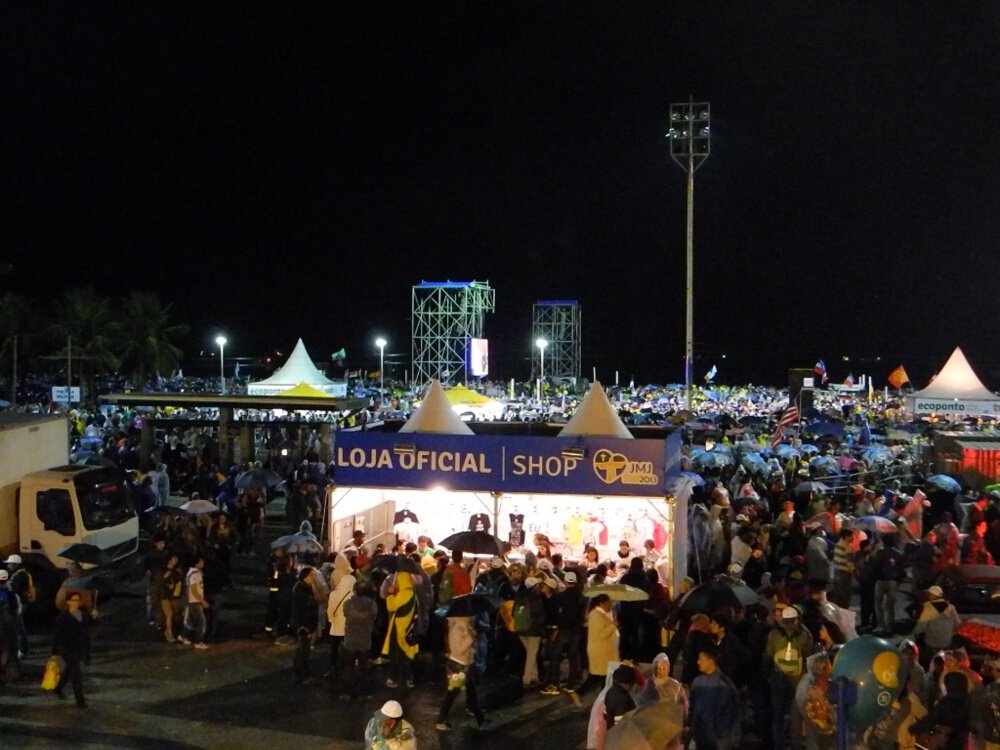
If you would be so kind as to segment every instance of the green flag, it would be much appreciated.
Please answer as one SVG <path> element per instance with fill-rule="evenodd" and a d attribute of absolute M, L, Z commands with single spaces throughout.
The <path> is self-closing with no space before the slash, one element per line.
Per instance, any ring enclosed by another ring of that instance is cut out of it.
<path fill-rule="evenodd" d="M 344 348 L 341 349 L 331 354 L 331 359 L 335 361 L 338 360 L 346 359 L 346 352 Z"/>

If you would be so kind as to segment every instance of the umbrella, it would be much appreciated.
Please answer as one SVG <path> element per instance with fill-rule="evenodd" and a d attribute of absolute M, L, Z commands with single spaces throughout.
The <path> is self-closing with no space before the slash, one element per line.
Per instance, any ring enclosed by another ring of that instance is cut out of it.
<path fill-rule="evenodd" d="M 820 449 L 816 446 L 811 444 L 803 443 L 799 448 L 800 452 L 809 455 L 816 454 L 820 454 Z"/>
<path fill-rule="evenodd" d="M 837 460 L 831 456 L 815 456 L 810 460 L 809 465 L 812 467 L 819 468 L 830 471 L 839 471 L 840 466 Z"/>
<path fill-rule="evenodd" d="M 276 549 L 280 548 L 290 554 L 321 553 L 325 551 L 322 545 L 316 539 L 314 535 L 310 533 L 297 532 L 292 534 L 280 537 L 271 543 L 271 549 Z"/>
<path fill-rule="evenodd" d="M 67 589 L 90 590 L 94 590 L 102 588 L 104 576 L 97 574 L 88 574 L 75 577 L 69 577 L 61 584 Z"/>
<path fill-rule="evenodd" d="M 705 484 L 705 480 L 701 475 L 696 472 L 690 471 L 682 471 L 679 476 L 691 479 L 695 486 L 701 486 Z"/>
<path fill-rule="evenodd" d="M 684 704 L 670 701 L 652 701 L 642 706 L 619 721 L 606 734 L 604 746 L 606 750 L 661 750 L 674 740 L 684 731 Z"/>
<path fill-rule="evenodd" d="M 896 523 L 886 517 L 874 515 L 866 515 L 854 519 L 850 524 L 852 528 L 858 528 L 873 532 L 890 533 L 899 532 L 900 530 Z"/>
<path fill-rule="evenodd" d="M 454 597 L 450 602 L 445 611 L 445 617 L 472 617 L 483 613 L 490 614 L 499 609 L 503 602 L 495 597 L 479 593 L 473 593 Z"/>
<path fill-rule="evenodd" d="M 716 580 L 696 587 L 686 594 L 680 602 L 680 608 L 682 615 L 690 616 L 697 613 L 712 614 L 725 610 L 734 610 L 745 606 L 741 601 L 734 587 L 723 580 Z M 743 587 L 752 591 L 748 586 Z"/>
<path fill-rule="evenodd" d="M 649 594 L 643 590 L 624 584 L 600 584 L 587 588 L 584 592 L 584 597 L 593 598 L 606 593 L 613 601 L 641 601 L 649 599 Z"/>
<path fill-rule="evenodd" d="M 282 477 L 272 470 L 260 467 L 256 467 L 238 475 L 235 481 L 235 487 L 240 490 L 261 492 L 278 485 L 283 481 Z"/>
<path fill-rule="evenodd" d="M 877 463 L 883 463 L 892 459 L 892 454 L 885 448 L 877 446 L 863 450 L 860 455 L 863 460 L 870 464 Z"/>
<path fill-rule="evenodd" d="M 813 493 L 819 493 L 830 492 L 831 488 L 827 485 L 821 482 L 811 481 L 806 481 L 800 483 L 794 487 L 793 492 L 797 497 L 799 497 Z"/>
<path fill-rule="evenodd" d="M 934 488 L 947 492 L 958 494 L 961 490 L 961 485 L 954 479 L 948 475 L 940 474 L 927 476 L 926 484 Z"/>
<path fill-rule="evenodd" d="M 693 455 L 691 461 L 696 467 L 705 468 L 712 468 L 728 466 L 734 461 L 730 454 L 704 451 Z"/>
<path fill-rule="evenodd" d="M 478 554 L 496 556 L 501 555 L 505 549 L 505 543 L 494 535 L 481 531 L 462 531 L 451 535 L 440 541 L 439 545 L 449 550 L 472 554 Z"/>
<path fill-rule="evenodd" d="M 143 513 L 158 513 L 175 517 L 178 516 L 188 515 L 188 512 L 179 507 L 168 505 L 163 505 L 161 506 L 155 506 L 147 509 Z"/>
<path fill-rule="evenodd" d="M 189 513 L 198 515 L 220 511 L 217 505 L 207 500 L 200 498 L 196 498 L 181 505 L 181 509 Z"/>
<path fill-rule="evenodd" d="M 778 457 L 786 460 L 791 457 L 799 457 L 800 453 L 796 449 L 791 446 L 786 444 L 782 444 L 775 449 L 775 453 Z"/>
<path fill-rule="evenodd" d="M 57 551 L 57 555 L 64 558 L 78 563 L 98 566 L 109 565 L 112 561 L 110 555 L 104 550 L 94 545 L 86 543 L 73 543 Z"/>
<path fill-rule="evenodd" d="M 391 573 L 400 572 L 407 572 L 415 574 L 422 574 L 423 572 L 419 564 L 406 555 L 391 555 L 377 555 L 371 562 L 371 568 L 380 568 Z"/>

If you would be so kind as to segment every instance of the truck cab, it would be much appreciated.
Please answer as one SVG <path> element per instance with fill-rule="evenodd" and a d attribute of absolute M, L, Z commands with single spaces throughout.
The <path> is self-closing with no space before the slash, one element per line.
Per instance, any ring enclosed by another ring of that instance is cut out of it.
<path fill-rule="evenodd" d="M 20 553 L 26 564 L 38 572 L 45 581 L 36 581 L 36 585 L 57 586 L 69 561 L 57 555 L 60 549 L 77 542 L 93 545 L 105 551 L 112 562 L 111 567 L 120 565 L 138 550 L 139 523 L 124 473 L 115 468 L 80 465 L 66 465 L 24 475 L 17 491 L 17 501 Z"/>

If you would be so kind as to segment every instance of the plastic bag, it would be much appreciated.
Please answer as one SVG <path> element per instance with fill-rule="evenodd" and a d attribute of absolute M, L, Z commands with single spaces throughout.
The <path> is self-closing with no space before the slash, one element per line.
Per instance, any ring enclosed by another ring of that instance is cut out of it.
<path fill-rule="evenodd" d="M 58 656 L 51 656 L 46 663 L 41 684 L 43 690 L 51 691 L 57 689 L 61 675 L 59 660 Z"/>

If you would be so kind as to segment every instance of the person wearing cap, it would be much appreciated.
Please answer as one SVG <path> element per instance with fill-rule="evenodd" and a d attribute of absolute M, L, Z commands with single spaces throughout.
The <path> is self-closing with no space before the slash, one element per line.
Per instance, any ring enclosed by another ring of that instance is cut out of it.
<path fill-rule="evenodd" d="M 554 614 L 554 629 L 552 633 L 548 651 L 548 670 L 546 686 L 542 691 L 543 694 L 552 696 L 560 694 L 560 676 L 564 651 L 568 659 L 568 676 L 563 690 L 576 702 L 580 699 L 575 691 L 580 682 L 581 668 L 580 642 L 582 634 L 585 604 L 575 571 L 569 570 L 564 573 L 564 589 L 556 593 L 550 600 Z"/>
<path fill-rule="evenodd" d="M 403 710 L 398 701 L 390 700 L 383 704 L 381 708 L 375 712 L 369 721 L 365 730 L 365 743 L 366 750 L 416 750 L 416 741 L 413 726 L 403 718 Z"/>
<path fill-rule="evenodd" d="M 939 650 L 951 648 L 954 640 L 955 634 L 961 622 L 955 606 L 945 599 L 943 590 L 940 586 L 934 585 L 927 589 L 927 600 L 924 604 L 913 631 L 913 636 L 917 643 L 923 645 L 925 651 L 931 654 Z"/>
<path fill-rule="evenodd" d="M 604 718 L 607 731 L 611 730 L 615 724 L 636 708 L 631 692 L 637 681 L 635 667 L 624 663 L 616 667 L 612 675 L 612 684 L 606 693 L 604 699 Z"/>
<path fill-rule="evenodd" d="M 0 568 L 0 682 L 5 678 L 4 669 L 8 674 L 19 672 L 18 642 L 16 623 L 21 607 L 18 597 L 9 587 L 9 574 L 6 569 Z"/>
<path fill-rule="evenodd" d="M 785 716 L 791 717 L 790 737 L 800 737 L 801 718 L 795 709 L 794 699 L 796 688 L 805 671 L 805 659 L 813 650 L 813 639 L 809 631 L 799 622 L 799 613 L 794 606 L 789 605 L 782 610 L 777 622 L 768 635 L 765 648 L 765 667 L 770 685 L 772 720 L 772 747 L 776 750 L 786 750 L 789 746 L 789 734 L 785 728 Z"/>
<path fill-rule="evenodd" d="M 20 606 L 17 621 L 18 646 L 19 656 L 23 657 L 28 655 L 28 640 L 25 622 L 25 611 L 36 602 L 37 592 L 32 575 L 23 565 L 23 561 L 20 555 L 12 554 L 4 561 L 9 575 L 9 589 L 18 596 Z"/>

